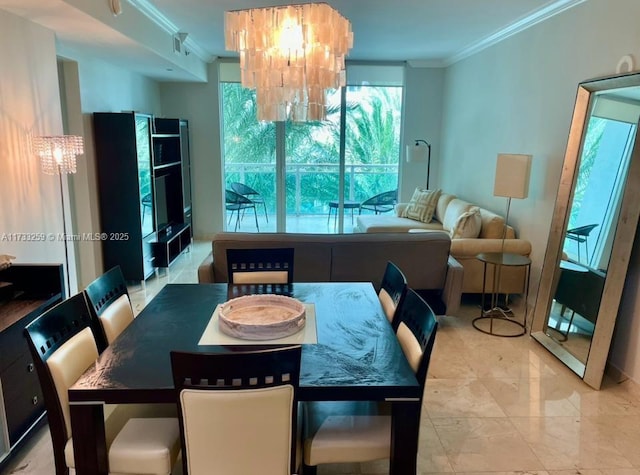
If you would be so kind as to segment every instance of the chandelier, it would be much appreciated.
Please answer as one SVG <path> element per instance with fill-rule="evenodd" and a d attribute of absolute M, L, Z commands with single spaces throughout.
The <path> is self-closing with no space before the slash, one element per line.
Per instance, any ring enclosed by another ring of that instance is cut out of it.
<path fill-rule="evenodd" d="M 32 143 L 34 153 L 40 158 L 42 170 L 45 174 L 53 175 L 60 174 L 72 174 L 76 173 L 76 157 L 84 153 L 83 137 L 72 135 L 64 135 L 60 136 L 42 136 L 33 138 Z"/>
<path fill-rule="evenodd" d="M 346 84 L 345 57 L 354 42 L 350 22 L 325 2 L 304 4 L 277 6 L 225 12 L 225 49 L 239 52 L 242 86 L 256 90 L 258 121 L 283 121 L 288 119 L 299 122 L 324 120 L 326 116 L 326 89 L 342 87 Z"/>

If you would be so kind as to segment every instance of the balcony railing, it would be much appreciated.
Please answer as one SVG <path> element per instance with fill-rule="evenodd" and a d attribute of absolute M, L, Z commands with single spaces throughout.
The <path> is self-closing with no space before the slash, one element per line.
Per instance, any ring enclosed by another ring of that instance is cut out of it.
<path fill-rule="evenodd" d="M 311 164 L 287 164 L 285 179 L 286 187 L 287 215 L 313 215 L 328 214 L 328 201 L 338 200 L 339 178 L 339 165 L 331 163 L 315 163 Z M 362 201 L 376 194 L 397 188 L 398 176 L 398 164 L 352 164 L 345 166 L 345 200 Z M 227 184 L 236 181 L 247 184 L 261 193 L 265 200 L 269 214 L 275 213 L 276 196 L 275 189 L 275 164 L 237 163 L 226 163 L 225 168 L 225 180 Z"/>

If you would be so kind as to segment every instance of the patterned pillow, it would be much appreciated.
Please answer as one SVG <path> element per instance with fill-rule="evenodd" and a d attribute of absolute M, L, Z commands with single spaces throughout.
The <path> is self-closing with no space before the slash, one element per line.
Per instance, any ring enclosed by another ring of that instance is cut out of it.
<path fill-rule="evenodd" d="M 477 207 L 473 207 L 461 214 L 450 231 L 450 235 L 452 239 L 461 238 L 477 238 L 480 234 L 482 222 L 481 218 L 480 209 Z"/>
<path fill-rule="evenodd" d="M 441 191 L 440 189 L 436 190 L 423 190 L 419 188 L 416 188 L 410 202 L 405 209 L 402 216 L 408 218 L 426 223 L 431 222 Z"/>

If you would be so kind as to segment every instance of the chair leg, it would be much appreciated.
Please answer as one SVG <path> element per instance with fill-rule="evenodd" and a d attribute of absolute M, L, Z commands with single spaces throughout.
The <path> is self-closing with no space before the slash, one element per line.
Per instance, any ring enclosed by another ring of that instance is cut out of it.
<path fill-rule="evenodd" d="M 266 204 L 265 202 L 261 203 L 263 204 L 265 215 L 266 221 L 268 224 L 268 216 L 267 211 Z"/>
<path fill-rule="evenodd" d="M 236 232 L 239 228 L 240 222 L 240 211 L 238 208 L 236 217 L 237 215 L 236 221 L 235 230 Z"/>
<path fill-rule="evenodd" d="M 309 466 L 305 464 L 304 463 L 302 474 L 305 475 L 317 475 L 317 466 Z"/>
<path fill-rule="evenodd" d="M 260 231 L 259 228 L 258 220 L 257 215 L 256 207 L 254 206 L 253 205 L 255 219 L 256 225 L 258 232 Z"/>

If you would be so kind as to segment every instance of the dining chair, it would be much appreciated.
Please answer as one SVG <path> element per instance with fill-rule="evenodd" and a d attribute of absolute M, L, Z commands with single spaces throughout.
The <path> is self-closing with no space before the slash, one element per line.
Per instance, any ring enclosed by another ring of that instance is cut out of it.
<path fill-rule="evenodd" d="M 391 419 L 389 406 L 385 403 L 367 402 L 305 402 L 303 406 L 303 423 L 305 433 L 303 449 L 304 459 L 304 474 L 314 475 L 318 464 L 339 463 L 355 463 L 390 458 L 391 445 Z M 415 373 L 423 394 L 426 381 L 428 368 L 437 330 L 437 321 L 434 313 L 428 305 L 413 289 L 409 289 L 404 300 L 398 310 L 398 323 L 397 338 L 409 364 Z"/>
<path fill-rule="evenodd" d="M 86 296 L 93 316 L 100 322 L 104 340 L 107 344 L 111 344 L 116 338 L 135 318 L 124 278 L 120 266 L 115 266 L 89 284 L 85 289 Z M 102 351 L 100 338 L 97 338 L 99 350 Z"/>
<path fill-rule="evenodd" d="M 369 198 L 361 203 L 359 209 L 359 214 L 361 214 L 363 209 L 372 211 L 376 214 L 384 213 L 393 210 L 394 206 L 397 202 L 397 189 L 378 194 Z"/>
<path fill-rule="evenodd" d="M 79 293 L 47 311 L 27 326 L 24 331 L 43 393 L 53 448 L 56 475 L 69 475 L 69 469 L 75 467 L 68 394 L 68 390 L 75 382 L 98 358 L 98 349 L 95 338 L 102 331 L 97 320 L 92 317 L 83 292 Z M 176 418 L 150 418 L 131 410 L 139 406 L 118 405 L 107 407 L 105 421 L 105 435 L 108 452 L 108 468 L 111 473 L 130 474 L 170 474 L 179 454 L 179 424 Z"/>
<path fill-rule="evenodd" d="M 245 184 L 240 182 L 232 182 L 230 185 L 231 189 L 237 193 L 250 199 L 253 203 L 258 204 L 262 204 L 264 209 L 265 217 L 268 224 L 268 217 L 266 205 L 264 198 L 259 192 Z"/>
<path fill-rule="evenodd" d="M 215 473 L 230 475 L 279 475 L 295 473 L 297 466 L 297 392 L 299 381 L 301 346 L 292 346 L 259 350 L 224 353 L 192 353 L 172 351 L 170 356 L 180 418 L 183 468 L 184 475 L 208 475 Z"/>
<path fill-rule="evenodd" d="M 294 248 L 265 248 L 259 249 L 251 248 L 249 249 L 227 249 L 226 254 L 227 260 L 228 280 L 230 284 L 289 284 L 293 282 L 294 260 Z"/>
<path fill-rule="evenodd" d="M 398 324 L 395 318 L 398 308 L 402 303 L 408 288 L 407 279 L 403 273 L 393 262 L 389 261 L 387 263 L 378 294 L 379 299 L 387 318 L 396 331 Z"/>
<path fill-rule="evenodd" d="M 259 227 L 255 203 L 250 199 L 232 190 L 225 190 L 225 207 L 227 211 L 231 211 L 231 214 L 229 218 L 229 224 L 231 223 L 234 213 L 236 213 L 236 222 L 234 231 L 237 231 L 240 225 L 241 211 L 244 216 L 244 210 L 249 209 L 253 209 L 257 229 L 259 233 Z"/>

